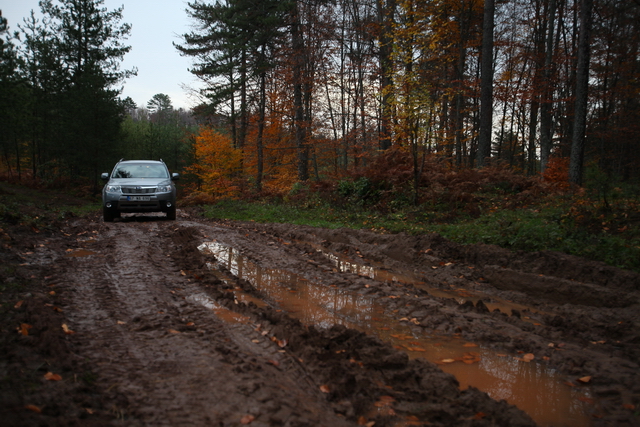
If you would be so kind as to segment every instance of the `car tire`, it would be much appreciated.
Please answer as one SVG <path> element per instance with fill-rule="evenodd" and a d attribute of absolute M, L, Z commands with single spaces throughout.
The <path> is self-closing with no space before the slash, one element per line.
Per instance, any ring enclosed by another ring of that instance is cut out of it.
<path fill-rule="evenodd" d="M 113 222 L 115 216 L 114 215 L 110 210 L 105 207 L 103 209 L 103 216 L 104 222 Z"/>
<path fill-rule="evenodd" d="M 176 208 L 174 204 L 172 207 L 167 210 L 166 214 L 166 218 L 169 220 L 176 220 Z"/>

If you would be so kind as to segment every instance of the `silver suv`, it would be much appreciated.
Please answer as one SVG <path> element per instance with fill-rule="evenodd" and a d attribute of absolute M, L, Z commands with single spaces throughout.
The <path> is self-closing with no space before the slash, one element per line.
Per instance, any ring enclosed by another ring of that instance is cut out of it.
<path fill-rule="evenodd" d="M 102 173 L 101 177 L 106 183 L 102 191 L 103 217 L 105 222 L 111 222 L 115 218 L 119 218 L 122 212 L 165 212 L 167 219 L 176 220 L 176 188 L 173 182 L 179 179 L 179 173 L 169 174 L 168 168 L 163 161 L 147 160 L 120 160 L 115 166 L 111 174 Z"/>

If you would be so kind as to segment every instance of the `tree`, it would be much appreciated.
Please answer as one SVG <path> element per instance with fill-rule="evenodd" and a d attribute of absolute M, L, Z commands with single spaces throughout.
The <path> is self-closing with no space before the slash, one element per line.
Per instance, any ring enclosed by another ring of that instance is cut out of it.
<path fill-rule="evenodd" d="M 153 96 L 151 100 L 149 100 L 147 104 L 147 108 L 152 114 L 154 113 L 169 112 L 173 110 L 172 102 L 169 96 L 162 93 L 160 93 Z"/>
<path fill-rule="evenodd" d="M 491 154 L 491 140 L 493 125 L 493 45 L 494 15 L 495 11 L 494 0 L 485 0 L 484 5 L 483 33 L 482 42 L 481 73 L 480 127 L 477 156 L 477 166 L 481 168 L 485 166 Z"/>
<path fill-rule="evenodd" d="M 582 179 L 584 158 L 586 123 L 586 119 L 588 107 L 588 87 L 590 52 L 590 36 L 592 21 L 592 16 L 593 0 L 580 0 L 580 28 L 578 44 L 578 56 L 576 72 L 576 95 L 574 117 L 574 124 L 571 145 L 571 152 L 569 170 L 569 181 L 578 186 L 582 185 Z"/>
<path fill-rule="evenodd" d="M 18 71 L 20 60 L 15 44 L 17 36 L 9 33 L 8 21 L 3 17 L 0 9 L 0 94 L 0 130 L 0 155 L 4 161 L 7 171 L 12 175 L 14 170 L 19 178 L 22 173 L 22 167 L 24 136 L 28 128 L 27 120 L 28 114 L 28 105 L 31 99 L 27 83 L 23 77 L 19 75 Z"/>
<path fill-rule="evenodd" d="M 98 172 L 105 166 L 112 163 L 118 149 L 117 145 L 120 123 L 124 116 L 123 105 L 118 97 L 119 91 L 113 88 L 128 77 L 135 74 L 135 70 L 120 70 L 119 63 L 131 48 L 122 44 L 130 32 L 130 24 L 119 24 L 122 17 L 122 8 L 110 12 L 102 6 L 104 0 L 61 0 L 54 4 L 53 0 L 44 0 L 39 3 L 44 16 L 41 22 L 32 15 L 21 28 L 25 41 L 22 53 L 24 64 L 22 71 L 28 79 L 34 94 L 31 160 L 34 172 L 47 179 L 63 177 L 93 177 L 96 185 Z"/>

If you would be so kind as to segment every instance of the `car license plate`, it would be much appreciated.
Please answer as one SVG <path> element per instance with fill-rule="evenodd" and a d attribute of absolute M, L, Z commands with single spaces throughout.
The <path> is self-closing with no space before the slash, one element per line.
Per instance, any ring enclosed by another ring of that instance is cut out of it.
<path fill-rule="evenodd" d="M 127 201 L 149 201 L 152 199 L 148 196 L 127 196 Z"/>

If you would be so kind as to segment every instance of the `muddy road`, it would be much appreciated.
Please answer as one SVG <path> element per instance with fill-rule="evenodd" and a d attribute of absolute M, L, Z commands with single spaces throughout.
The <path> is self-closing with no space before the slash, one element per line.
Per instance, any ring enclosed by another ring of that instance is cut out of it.
<path fill-rule="evenodd" d="M 106 225 L 97 217 L 68 219 L 57 233 L 3 231 L 3 257 L 20 261 L 14 275 L 30 279 L 34 291 L 17 295 L 11 313 L 13 325 L 3 325 L 3 378 L 0 414 L 8 425 L 249 426 L 398 426 L 421 425 L 462 426 L 561 426 L 640 425 L 640 277 L 636 274 L 557 253 L 515 253 L 485 245 L 460 246 L 437 236 L 380 235 L 365 231 L 319 229 L 278 224 L 258 224 L 202 220 L 195 211 L 184 210 L 175 222 L 153 215 L 129 215 Z"/>

